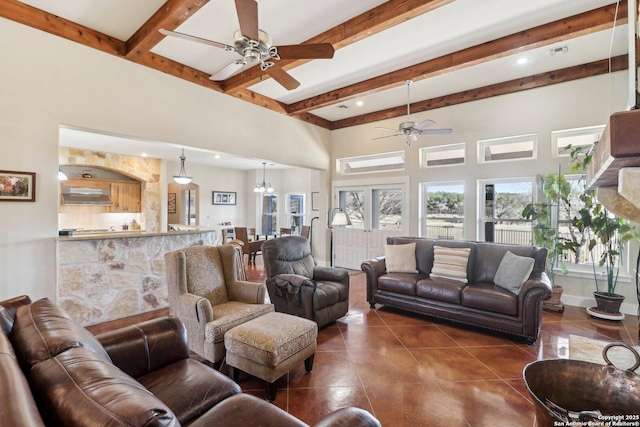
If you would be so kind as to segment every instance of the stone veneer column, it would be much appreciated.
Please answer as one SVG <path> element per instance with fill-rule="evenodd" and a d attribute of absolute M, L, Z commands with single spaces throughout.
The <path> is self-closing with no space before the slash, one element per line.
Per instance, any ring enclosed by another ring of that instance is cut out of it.
<path fill-rule="evenodd" d="M 57 244 L 58 270 L 57 275 L 57 303 L 77 321 L 84 325 L 88 325 L 121 318 L 161 308 L 168 307 L 168 293 L 165 272 L 164 255 L 168 252 L 192 245 L 213 245 L 216 233 L 212 232 L 170 233 L 138 237 L 82 239 L 58 239 Z"/>

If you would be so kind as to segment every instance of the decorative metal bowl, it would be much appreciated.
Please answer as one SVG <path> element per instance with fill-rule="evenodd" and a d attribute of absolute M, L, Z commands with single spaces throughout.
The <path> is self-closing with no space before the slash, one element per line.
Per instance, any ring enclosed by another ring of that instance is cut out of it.
<path fill-rule="evenodd" d="M 566 426 L 611 425 L 613 420 L 628 423 L 619 425 L 640 425 L 640 375 L 633 373 L 640 365 L 640 356 L 636 350 L 623 343 L 613 343 L 606 346 L 603 351 L 603 357 L 607 365 L 567 359 L 554 359 L 537 361 L 529 364 L 524 368 L 523 374 L 527 388 L 534 400 L 536 415 L 536 425 L 542 427 L 562 425 Z M 636 361 L 633 367 L 626 370 L 619 369 L 612 364 L 607 355 L 609 349 L 617 346 L 626 348 L 634 354 Z"/>

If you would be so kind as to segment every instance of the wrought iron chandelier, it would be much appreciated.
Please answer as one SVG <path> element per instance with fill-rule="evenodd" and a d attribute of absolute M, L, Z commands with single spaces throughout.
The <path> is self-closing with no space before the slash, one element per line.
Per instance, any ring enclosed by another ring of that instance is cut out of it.
<path fill-rule="evenodd" d="M 263 162 L 263 179 L 261 183 L 257 183 L 254 189 L 254 192 L 259 193 L 264 193 L 265 191 L 268 193 L 272 193 L 274 190 L 270 183 L 266 183 L 266 162 Z"/>

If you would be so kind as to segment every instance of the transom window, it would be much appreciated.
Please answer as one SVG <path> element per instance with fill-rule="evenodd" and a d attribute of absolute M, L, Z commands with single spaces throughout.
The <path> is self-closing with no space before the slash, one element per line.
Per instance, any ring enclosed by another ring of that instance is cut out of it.
<path fill-rule="evenodd" d="M 337 159 L 337 172 L 344 175 L 354 174 L 405 170 L 405 155 L 404 151 L 398 151 L 371 155 Z"/>
<path fill-rule="evenodd" d="M 465 143 L 420 148 L 420 168 L 456 165 L 465 165 Z"/>
<path fill-rule="evenodd" d="M 478 163 L 485 163 L 501 161 L 522 160 L 534 159 L 537 158 L 537 133 L 517 136 L 483 140 L 478 141 Z"/>
<path fill-rule="evenodd" d="M 589 147 L 600 140 L 602 134 L 605 128 L 604 124 L 598 126 L 594 126 L 579 128 L 554 131 L 551 133 L 552 145 L 552 153 L 554 157 L 568 157 L 570 152 L 566 147 L 571 144 L 572 149 L 576 147 Z"/>

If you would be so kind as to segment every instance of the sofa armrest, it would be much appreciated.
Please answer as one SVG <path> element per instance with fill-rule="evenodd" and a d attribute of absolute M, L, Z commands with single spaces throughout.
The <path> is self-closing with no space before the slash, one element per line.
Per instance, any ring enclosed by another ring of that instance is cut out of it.
<path fill-rule="evenodd" d="M 113 364 L 132 377 L 136 378 L 159 369 L 180 360 L 189 358 L 189 351 L 186 328 L 179 318 L 172 316 L 165 316 L 98 335 L 98 339 L 111 358 Z"/>
<path fill-rule="evenodd" d="M 315 266 L 313 270 L 313 280 L 319 281 L 323 281 L 338 282 L 348 286 L 349 280 L 349 275 L 348 270 L 342 268 L 322 266 Z"/>
<path fill-rule="evenodd" d="M 523 332 L 525 336 L 529 337 L 530 341 L 535 341 L 534 337 L 538 336 L 542 313 L 542 301 L 550 298 L 552 294 L 552 285 L 546 273 L 541 269 L 534 269 L 528 280 L 524 282 L 518 295 L 518 310 L 519 316 L 523 323 Z"/>
<path fill-rule="evenodd" d="M 344 407 L 333 412 L 326 416 L 318 422 L 313 425 L 313 427 L 327 427 L 338 426 L 361 427 L 380 427 L 381 423 L 372 415 L 368 412 L 362 409 L 355 407 Z"/>
<path fill-rule="evenodd" d="M 386 266 L 385 257 L 379 257 L 364 261 L 361 265 L 361 269 L 366 273 L 367 295 L 367 300 L 372 306 L 374 303 L 374 295 L 378 287 L 378 278 L 386 272 Z"/>
<path fill-rule="evenodd" d="M 229 298 L 234 301 L 237 301 L 249 304 L 265 304 L 266 288 L 265 284 L 245 281 L 234 281 L 227 284 L 227 289 L 229 294 Z"/>

